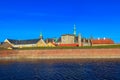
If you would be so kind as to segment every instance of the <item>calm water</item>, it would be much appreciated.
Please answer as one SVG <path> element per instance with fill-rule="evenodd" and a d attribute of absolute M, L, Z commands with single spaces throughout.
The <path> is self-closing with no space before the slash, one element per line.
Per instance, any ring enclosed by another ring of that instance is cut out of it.
<path fill-rule="evenodd" d="M 25 60 L 21 61 L 0 61 L 0 80 L 120 80 L 120 60 L 112 61 L 114 60 L 97 60 L 99 61 L 93 60 L 60 60 L 50 60 L 52 61 L 46 60 L 38 60 L 28 61 Z"/>

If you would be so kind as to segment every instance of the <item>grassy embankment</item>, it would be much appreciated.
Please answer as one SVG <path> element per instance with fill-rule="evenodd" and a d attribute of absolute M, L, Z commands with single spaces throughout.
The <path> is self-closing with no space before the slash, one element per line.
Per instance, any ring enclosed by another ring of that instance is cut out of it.
<path fill-rule="evenodd" d="M 116 45 L 112 45 L 98 46 L 90 46 L 76 47 L 27 47 L 16 49 L 14 50 L 37 50 L 41 49 L 39 50 L 44 49 L 103 49 L 116 48 L 120 48 L 120 44 Z M 0 50 L 7 50 L 7 49 L 0 47 Z"/>
<path fill-rule="evenodd" d="M 7 50 L 5 48 L 1 47 L 0 46 L 0 50 Z"/>

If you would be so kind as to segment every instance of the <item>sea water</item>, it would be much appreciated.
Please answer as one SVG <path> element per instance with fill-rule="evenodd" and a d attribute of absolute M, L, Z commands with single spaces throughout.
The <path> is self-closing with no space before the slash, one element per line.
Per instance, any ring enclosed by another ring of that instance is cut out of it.
<path fill-rule="evenodd" d="M 0 61 L 0 80 L 120 80 L 120 60 L 105 60 L 99 59 L 101 60 L 21 60 L 23 61 L 15 60 L 4 60 Z"/>

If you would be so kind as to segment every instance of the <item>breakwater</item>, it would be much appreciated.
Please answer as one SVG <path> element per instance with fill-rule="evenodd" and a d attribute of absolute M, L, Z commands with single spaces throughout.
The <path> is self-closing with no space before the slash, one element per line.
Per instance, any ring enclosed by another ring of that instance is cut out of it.
<path fill-rule="evenodd" d="M 0 53 L 0 59 L 74 59 L 89 58 L 120 58 L 120 50 L 119 48 L 117 49 L 53 49 L 37 50 L 1 50 Z"/>

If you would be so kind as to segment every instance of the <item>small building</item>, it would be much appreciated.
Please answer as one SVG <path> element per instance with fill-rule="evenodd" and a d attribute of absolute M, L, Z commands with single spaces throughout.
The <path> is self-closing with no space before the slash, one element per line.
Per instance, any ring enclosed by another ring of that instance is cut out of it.
<path fill-rule="evenodd" d="M 7 39 L 3 42 L 6 43 L 10 44 L 13 48 L 17 48 L 30 47 L 46 47 L 46 44 L 43 39 L 37 39 L 23 40 L 17 40 L 11 39 Z"/>
<path fill-rule="evenodd" d="M 41 39 L 36 43 L 37 47 L 46 47 L 47 45 L 43 39 Z"/>
<path fill-rule="evenodd" d="M 50 42 L 48 44 L 47 42 L 47 47 L 55 47 L 55 44 Z"/>
<path fill-rule="evenodd" d="M 76 47 L 80 46 L 76 43 L 74 44 L 60 44 L 57 46 L 64 47 Z"/>
<path fill-rule="evenodd" d="M 41 38 L 35 39 L 22 40 L 8 39 L 7 39 L 3 42 L 6 43 L 10 45 L 14 48 L 18 48 L 29 47 L 46 47 L 47 45 L 43 39 L 42 33 L 41 32 L 40 37 Z M 5 46 L 5 45 L 4 44 L 4 46 Z"/>
<path fill-rule="evenodd" d="M 114 42 L 112 39 L 106 38 L 100 38 L 102 39 L 99 38 L 97 39 L 93 39 L 91 40 L 92 46 L 107 45 L 111 45 L 115 43 Z"/>
<path fill-rule="evenodd" d="M 47 47 L 55 47 L 56 45 L 56 40 L 53 38 L 47 38 L 45 41 L 47 45 Z"/>

